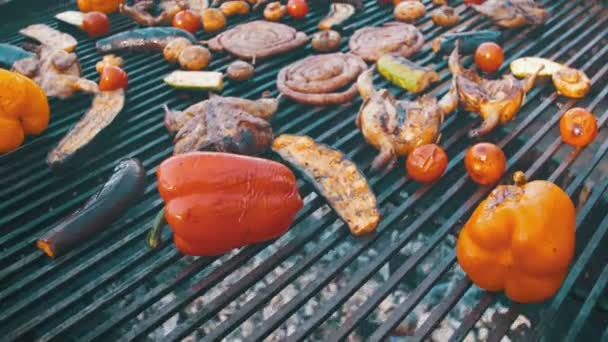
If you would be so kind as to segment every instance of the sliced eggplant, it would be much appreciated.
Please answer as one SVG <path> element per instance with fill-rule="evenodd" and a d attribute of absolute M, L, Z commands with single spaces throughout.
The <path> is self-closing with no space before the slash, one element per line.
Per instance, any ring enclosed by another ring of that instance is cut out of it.
<path fill-rule="evenodd" d="M 164 78 L 164 82 L 175 88 L 182 89 L 200 90 L 221 91 L 223 90 L 223 74 L 219 72 L 201 71 L 175 71 Z"/>
<path fill-rule="evenodd" d="M 68 133 L 50 153 L 47 157 L 47 162 L 50 168 L 56 172 L 62 172 L 68 169 L 76 168 L 85 158 L 89 157 L 91 152 L 100 146 L 101 136 L 104 131 L 108 130 L 110 126 L 124 107 L 125 99 L 124 91 L 121 89 L 118 90 L 102 92 L 95 96 L 91 107 L 84 116 Z"/>
<path fill-rule="evenodd" d="M 34 24 L 22 29 L 18 32 L 27 37 L 38 41 L 42 44 L 53 48 L 63 50 L 67 52 L 73 52 L 77 45 L 77 40 L 72 36 L 66 33 L 57 30 L 45 24 Z"/>
<path fill-rule="evenodd" d="M 353 16 L 355 12 L 355 8 L 353 5 L 345 3 L 332 3 L 328 15 L 320 21 L 318 25 L 319 29 L 324 30 L 339 29 L 349 18 Z"/>
<path fill-rule="evenodd" d="M 519 58 L 511 62 L 510 67 L 511 72 L 516 76 L 522 78 L 536 73 L 536 72 L 541 66 L 543 67 L 538 74 L 538 76 L 551 76 L 565 67 L 565 66 L 561 64 L 545 58 L 537 57 L 522 57 L 524 58 Z"/>
<path fill-rule="evenodd" d="M 172 40 L 176 38 L 181 37 L 188 39 L 192 43 L 198 42 L 194 35 L 184 30 L 171 27 L 150 27 L 146 28 L 135 29 L 110 36 L 97 41 L 96 46 L 98 52 L 103 53 L 126 50 L 139 51 L 163 51 L 164 47 Z"/>
<path fill-rule="evenodd" d="M 485 42 L 500 42 L 501 34 L 499 31 L 487 30 L 482 30 L 478 31 L 471 31 L 452 33 L 445 34 L 432 41 L 432 48 L 435 53 L 447 54 L 451 53 L 454 49 L 456 41 L 460 39 L 460 52 L 466 54 L 474 52 L 478 45 Z"/>
<path fill-rule="evenodd" d="M 35 56 L 35 54 L 27 51 L 19 47 L 10 44 L 0 43 L 0 67 L 11 68 L 15 62 L 26 58 L 30 58 Z"/>
<path fill-rule="evenodd" d="M 418 93 L 423 91 L 431 84 L 439 81 L 439 74 L 431 68 L 421 66 L 407 59 L 395 54 L 385 54 L 378 60 L 377 65 L 380 74 L 393 83 L 400 87 L 413 93 Z"/>
<path fill-rule="evenodd" d="M 113 174 L 97 193 L 92 196 L 82 207 L 63 220 L 51 230 L 37 240 L 36 245 L 50 257 L 60 256 L 106 228 L 122 215 L 144 192 L 145 178 L 145 171 L 140 161 L 136 159 L 129 159 L 119 163 L 114 169 Z"/>
<path fill-rule="evenodd" d="M 80 28 L 83 26 L 84 18 L 84 13 L 77 11 L 69 10 L 71 11 L 66 11 L 56 14 L 55 17 L 58 20 L 64 23 Z"/>
<path fill-rule="evenodd" d="M 272 149 L 295 168 L 301 171 L 306 178 L 311 181 L 320 194 L 325 197 L 329 204 L 348 225 L 352 233 L 357 236 L 373 232 L 380 221 L 380 215 L 377 205 L 376 198 L 365 177 L 353 162 L 347 159 L 342 152 L 333 149 L 326 145 L 317 142 L 307 136 L 302 136 L 283 134 L 274 139 Z"/>

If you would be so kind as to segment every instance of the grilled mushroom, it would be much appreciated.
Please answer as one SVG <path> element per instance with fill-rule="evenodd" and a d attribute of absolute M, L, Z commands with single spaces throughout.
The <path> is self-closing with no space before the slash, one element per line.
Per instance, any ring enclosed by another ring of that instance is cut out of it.
<path fill-rule="evenodd" d="M 452 26 L 458 23 L 460 19 L 459 15 L 455 11 L 455 9 L 449 6 L 442 6 L 434 11 L 431 15 L 433 21 L 436 25 L 445 27 Z"/>
<path fill-rule="evenodd" d="M 590 89 L 591 84 L 589 79 L 583 71 L 566 67 L 564 67 L 552 75 L 552 81 L 557 90 L 560 94 L 570 98 L 584 98 Z"/>

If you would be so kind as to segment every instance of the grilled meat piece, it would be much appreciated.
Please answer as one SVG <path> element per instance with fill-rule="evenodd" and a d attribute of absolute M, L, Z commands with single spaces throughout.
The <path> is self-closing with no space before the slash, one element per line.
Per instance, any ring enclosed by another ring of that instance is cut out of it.
<path fill-rule="evenodd" d="M 248 60 L 261 59 L 293 50 L 304 45 L 308 42 L 308 38 L 305 33 L 296 31 L 294 28 L 284 24 L 259 20 L 240 24 L 228 30 L 217 35 L 208 42 L 209 48 L 215 51 L 221 51 L 225 50 L 238 58 Z"/>
<path fill-rule="evenodd" d="M 366 179 L 353 162 L 347 159 L 342 153 L 327 146 L 316 142 L 311 137 L 283 134 L 276 138 L 272 145 L 272 149 L 293 166 L 298 169 L 310 180 L 321 195 L 325 197 L 329 204 L 348 225 L 352 233 L 357 236 L 373 232 L 380 221 L 380 214 L 377 208 L 376 199 Z"/>
<path fill-rule="evenodd" d="M 197 43 L 197 39 L 190 33 L 181 29 L 170 27 L 150 27 L 148 28 L 141 28 L 123 32 L 101 39 L 96 42 L 96 48 L 99 53 L 104 54 L 110 53 L 116 51 L 128 50 L 133 51 L 162 51 L 169 42 L 176 38 L 181 37 L 188 39 L 191 43 Z"/>
<path fill-rule="evenodd" d="M 368 67 L 361 58 L 352 54 L 338 53 L 331 53 L 306 57 L 282 69 L 277 76 L 277 88 L 284 95 L 301 103 L 316 105 L 327 105 L 344 103 L 353 100 L 357 93 L 355 83 L 357 76 Z"/>
<path fill-rule="evenodd" d="M 459 42 L 457 41 L 456 46 L 449 58 L 449 69 L 453 75 L 451 95 L 466 111 L 479 113 L 484 121 L 480 127 L 469 132 L 470 137 L 487 134 L 499 124 L 503 124 L 513 119 L 525 100 L 526 93 L 531 89 L 542 66 L 533 74 L 521 80 L 516 79 L 513 75 L 505 75 L 501 80 L 489 80 L 481 78 L 474 70 L 464 69 L 460 63 Z"/>
<path fill-rule="evenodd" d="M 172 134 L 176 132 L 174 154 L 183 153 L 200 150 L 208 150 L 253 155 L 265 152 L 272 142 L 272 129 L 269 120 L 278 107 L 278 99 L 262 99 L 254 101 L 232 97 L 224 97 L 213 95 L 209 99 L 190 106 L 183 111 L 172 111 L 166 108 L 165 125 Z"/>
<path fill-rule="evenodd" d="M 357 82 L 357 86 L 361 95 L 364 99 L 356 120 L 357 126 L 361 131 L 366 141 L 381 152 L 372 163 L 372 170 L 378 170 L 383 167 L 391 170 L 396 164 L 397 156 L 409 154 L 415 148 L 426 144 L 438 142 L 440 135 L 440 130 L 444 116 L 451 112 L 455 107 L 451 96 L 446 96 L 439 103 L 433 95 L 425 95 L 413 101 L 398 101 L 385 89 L 377 90 L 373 89 L 372 78 L 373 69 L 370 69 L 360 75 Z"/>
<path fill-rule="evenodd" d="M 77 45 L 77 40 L 72 36 L 57 30 L 45 24 L 34 24 L 20 30 L 19 33 L 29 38 L 35 39 L 43 45 L 45 45 L 54 49 L 64 50 L 68 52 L 73 52 Z"/>
<path fill-rule="evenodd" d="M 540 5 L 533 0 L 488 0 L 481 4 L 472 6 L 476 11 L 492 20 L 496 25 L 507 28 L 516 28 L 528 25 L 541 25 L 548 19 L 549 13 Z"/>
<path fill-rule="evenodd" d="M 96 93 L 100 90 L 95 82 L 80 77 L 81 71 L 78 59 L 76 54 L 67 52 L 63 50 L 57 50 L 47 46 L 42 45 L 36 50 L 37 56 L 26 58 L 18 61 L 13 64 L 13 70 L 31 78 L 44 90 L 46 95 L 58 97 L 63 99 L 71 96 L 76 92 L 80 91 L 88 93 Z"/>
<path fill-rule="evenodd" d="M 421 32 L 414 26 L 409 24 L 398 22 L 390 22 L 378 27 L 364 27 L 355 31 L 349 42 L 350 51 L 369 62 L 375 62 L 383 55 L 387 53 L 395 53 L 406 58 L 412 55 L 416 52 L 421 49 L 424 44 L 424 38 Z"/>
<path fill-rule="evenodd" d="M 154 0 L 144 0 L 138 1 L 132 6 L 121 4 L 119 9 L 121 14 L 131 17 L 139 26 L 156 26 L 171 25 L 174 16 L 180 11 L 185 9 L 189 9 L 199 14 L 202 9 L 207 8 L 207 0 L 163 0 L 160 4 L 161 12 L 155 16 L 151 13 L 155 10 L 156 5 Z"/>

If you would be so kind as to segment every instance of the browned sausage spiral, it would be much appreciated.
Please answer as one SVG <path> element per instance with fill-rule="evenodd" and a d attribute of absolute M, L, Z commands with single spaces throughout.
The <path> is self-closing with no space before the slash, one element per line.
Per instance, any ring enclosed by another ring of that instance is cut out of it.
<path fill-rule="evenodd" d="M 390 22 L 378 27 L 365 27 L 355 31 L 349 42 L 349 47 L 352 52 L 367 61 L 374 62 L 378 60 L 383 54 L 390 53 L 396 53 L 406 58 L 412 55 L 420 49 L 424 43 L 424 38 L 421 32 L 414 26 L 409 24 L 397 22 Z"/>

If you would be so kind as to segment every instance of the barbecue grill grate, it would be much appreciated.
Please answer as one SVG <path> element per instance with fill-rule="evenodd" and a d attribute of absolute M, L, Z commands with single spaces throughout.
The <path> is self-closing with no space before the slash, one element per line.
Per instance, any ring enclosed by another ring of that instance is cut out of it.
<path fill-rule="evenodd" d="M 311 185 L 299 178 L 298 185 L 306 203 L 289 232 L 274 242 L 250 246 L 218 258 L 196 258 L 181 256 L 171 244 L 152 252 L 143 245 L 148 226 L 161 203 L 156 190 L 155 167 L 172 152 L 172 145 L 162 123 L 162 103 L 180 110 L 203 98 L 203 94 L 176 92 L 159 80 L 172 69 L 158 54 L 125 54 L 125 68 L 130 77 L 126 108 L 121 115 L 106 149 L 86 162 L 81 168 L 62 178 L 52 176 L 44 162 L 46 154 L 80 117 L 91 101 L 83 95 L 67 101 L 51 101 L 52 117 L 48 132 L 37 138 L 30 138 L 19 151 L 0 157 L 0 304 L 0 336 L 7 340 L 86 340 L 141 339 L 178 340 L 187 336 L 209 340 L 224 338 L 264 339 L 362 339 L 377 340 L 405 332 L 415 339 L 463 340 L 467 335 L 498 342 L 503 336 L 522 337 L 512 325 L 520 316 L 533 321 L 525 336 L 537 338 L 541 336 L 597 337 L 599 329 L 607 326 L 608 255 L 598 247 L 608 243 L 607 189 L 608 113 L 608 14 L 592 1 L 542 1 L 553 16 L 543 27 L 506 31 L 503 45 L 507 59 L 501 71 L 505 72 L 511 59 L 528 55 L 548 56 L 585 70 L 592 79 L 592 93 L 578 102 L 555 95 L 551 85 L 538 82 L 515 121 L 487 137 L 503 147 L 508 157 L 508 175 L 521 168 L 529 178 L 548 179 L 561 184 L 577 203 L 577 256 L 562 290 L 544 305 L 512 305 L 500 295 L 478 291 L 455 263 L 454 236 L 478 202 L 492 189 L 471 184 L 462 167 L 465 148 L 471 143 L 465 134 L 476 120 L 462 112 L 448 116 L 442 129 L 442 144 L 451 159 L 445 176 L 435 184 L 424 186 L 405 179 L 403 166 L 389 173 L 370 173 L 369 164 L 376 152 L 364 142 L 353 121 L 361 100 L 350 105 L 316 108 L 284 102 L 272 122 L 275 133 L 307 134 L 346 153 L 367 175 L 380 203 L 383 219 L 376 234 L 356 239 L 349 234 L 348 229 L 315 193 Z M 137 156 L 147 169 L 147 188 L 142 200 L 102 234 L 63 257 L 50 261 L 33 246 L 36 238 L 85 201 L 108 176 L 118 159 Z M 57 1 L 30 12 L 27 18 L 18 22 L 10 17 L 2 29 L 2 42 L 22 43 L 15 30 L 32 22 L 45 22 L 74 34 L 80 40 L 77 50 L 86 78 L 96 79 L 94 42 L 72 29 L 58 25 L 51 15 L 75 5 Z M 593 145 L 579 152 L 561 143 L 556 125 L 562 112 L 576 105 L 593 110 L 600 120 L 600 134 Z M 275 79 L 280 68 L 312 52 L 311 47 L 259 63 L 254 80 L 240 84 L 226 83 L 224 94 L 257 99 L 265 90 L 276 96 Z M 413 59 L 438 71 L 442 80 L 431 91 L 438 96 L 446 92 L 450 78 L 445 61 L 430 53 L 429 42 L 447 30 L 433 26 L 427 16 L 417 24 L 428 42 Z M 374 1 L 365 1 L 365 6 L 345 29 L 345 38 L 358 28 L 392 20 L 388 10 L 378 7 Z M 461 23 L 450 31 L 492 28 L 492 24 L 458 2 Z M 306 20 L 287 23 L 311 35 L 323 13 L 313 7 Z M 113 33 L 134 27 L 127 17 L 111 16 Z M 232 58 L 216 53 L 209 69 L 224 71 Z M 473 335 L 487 320 L 494 313 L 488 336 Z M 452 329 L 444 330 L 451 317 L 458 317 Z M 410 97 L 394 87 L 389 89 L 400 97 Z M 389 86 L 378 77 L 376 85 Z M 435 7 L 426 0 L 427 12 Z M 347 38 L 340 47 L 347 51 Z M 608 340 L 608 327 L 603 333 Z"/>

